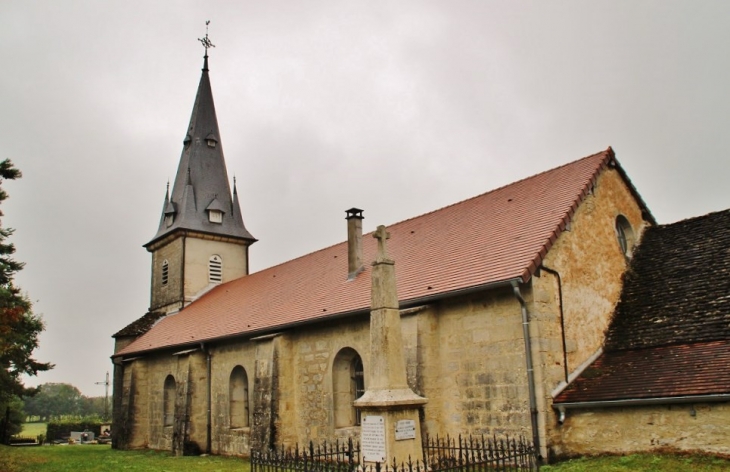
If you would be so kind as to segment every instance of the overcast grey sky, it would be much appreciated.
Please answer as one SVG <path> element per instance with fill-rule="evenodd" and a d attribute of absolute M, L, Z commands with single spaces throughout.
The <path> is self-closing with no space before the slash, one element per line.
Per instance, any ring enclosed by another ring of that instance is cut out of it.
<path fill-rule="evenodd" d="M 339 1 L 0 1 L 0 158 L 11 158 L 25 175 L 20 181 L 2 183 L 11 196 L 3 207 L 2 225 L 16 228 L 17 258 L 27 263 L 16 279 L 48 323 L 36 356 L 58 366 L 27 383 L 69 382 L 88 395 L 103 395 L 104 387 L 95 385 L 111 367 L 112 334 L 146 312 L 149 302 L 150 256 L 142 247 L 157 230 L 167 180 L 174 177 L 202 66 L 205 20 L 211 20 L 210 74 L 229 174 L 237 177 L 244 221 L 258 241 L 249 251 L 254 272 L 346 239 L 344 210 L 353 206 L 365 209 L 364 231 L 415 216 L 613 146 L 620 161 L 659 222 L 666 223 L 730 207 L 729 174 L 730 2 L 724 1 Z"/>

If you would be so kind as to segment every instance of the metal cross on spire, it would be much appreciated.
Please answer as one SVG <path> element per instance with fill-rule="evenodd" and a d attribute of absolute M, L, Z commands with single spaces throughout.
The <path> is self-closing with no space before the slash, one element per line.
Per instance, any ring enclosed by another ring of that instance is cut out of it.
<path fill-rule="evenodd" d="M 210 20 L 206 20 L 206 34 L 204 38 L 198 38 L 198 42 L 199 40 L 203 45 L 205 49 L 205 57 L 209 56 L 208 55 L 208 49 L 216 46 L 210 41 L 208 34 L 208 25 L 210 24 Z"/>

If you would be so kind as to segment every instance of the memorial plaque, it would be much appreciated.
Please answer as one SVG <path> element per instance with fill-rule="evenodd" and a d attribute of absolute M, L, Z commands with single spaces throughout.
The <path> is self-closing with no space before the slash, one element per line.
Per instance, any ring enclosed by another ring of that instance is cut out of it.
<path fill-rule="evenodd" d="M 384 463 L 386 460 L 386 448 L 385 427 L 384 418 L 381 416 L 374 416 L 370 415 L 362 418 L 361 431 L 361 442 L 362 460 L 366 462 L 377 462 Z"/>
<path fill-rule="evenodd" d="M 416 424 L 415 420 L 400 420 L 396 422 L 395 435 L 395 439 L 399 440 L 416 439 Z"/>

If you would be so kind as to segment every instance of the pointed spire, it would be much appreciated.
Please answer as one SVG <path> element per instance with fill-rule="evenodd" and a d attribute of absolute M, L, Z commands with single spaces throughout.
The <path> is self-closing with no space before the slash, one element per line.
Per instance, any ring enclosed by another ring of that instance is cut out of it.
<path fill-rule="evenodd" d="M 146 246 L 150 245 L 170 233 L 179 230 L 190 230 L 247 240 L 251 242 L 257 241 L 245 228 L 238 203 L 234 184 L 234 191 L 232 196 L 223 153 L 221 134 L 219 130 L 208 70 L 208 49 L 214 47 L 208 36 L 207 27 L 210 22 L 206 22 L 206 37 L 199 40 L 205 48 L 204 64 L 189 124 L 183 144 L 183 149 L 171 193 L 168 186 L 162 220 L 156 235 Z M 211 222 L 207 209 L 231 208 L 231 218 L 226 218 L 221 222 Z M 170 208 L 177 209 L 173 223 L 169 226 L 164 223 L 164 212 Z"/>

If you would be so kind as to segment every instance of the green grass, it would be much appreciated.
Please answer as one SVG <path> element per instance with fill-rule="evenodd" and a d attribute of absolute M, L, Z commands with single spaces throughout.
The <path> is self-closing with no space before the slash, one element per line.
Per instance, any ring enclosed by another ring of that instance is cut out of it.
<path fill-rule="evenodd" d="M 192 472 L 250 472 L 249 461 L 238 458 L 217 456 L 197 457 L 174 457 L 168 453 L 156 451 L 120 451 L 111 449 L 109 445 L 59 445 L 57 446 L 27 447 L 16 447 L 0 446 L 0 471 L 9 472 L 149 472 L 179 471 Z"/>
<path fill-rule="evenodd" d="M 152 451 L 120 451 L 111 449 L 109 445 L 80 445 L 70 446 L 61 445 L 37 447 L 14 447 L 0 446 L 0 471 L 11 472 L 145 472 L 183 471 L 188 472 L 250 472 L 249 461 L 237 458 L 217 456 L 199 457 L 175 457 L 166 452 Z M 701 455 L 643 454 L 636 454 L 625 456 L 610 456 L 576 459 L 549 466 L 543 466 L 541 472 L 619 472 L 632 471 L 655 472 L 675 472 L 696 471 L 717 472 L 730 470 L 730 460 Z"/>
<path fill-rule="evenodd" d="M 541 467 L 541 472 L 581 472 L 585 471 L 596 472 L 618 472 L 631 471 L 654 472 L 677 472 L 698 471 L 717 472 L 730 470 L 730 459 L 722 459 L 710 456 L 699 455 L 667 454 L 634 454 L 626 456 L 607 456 L 575 459 L 548 466 Z"/>
<path fill-rule="evenodd" d="M 24 423 L 22 426 L 22 431 L 19 436 L 28 437 L 36 437 L 40 434 L 46 435 L 46 430 L 47 424 L 44 422 L 36 422 L 32 423 Z"/>

